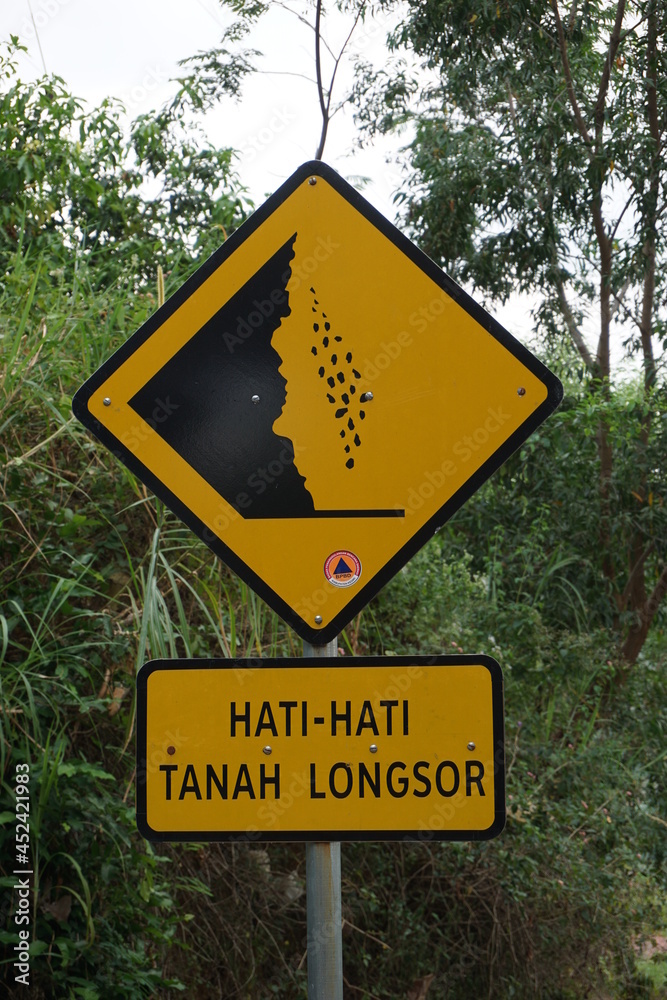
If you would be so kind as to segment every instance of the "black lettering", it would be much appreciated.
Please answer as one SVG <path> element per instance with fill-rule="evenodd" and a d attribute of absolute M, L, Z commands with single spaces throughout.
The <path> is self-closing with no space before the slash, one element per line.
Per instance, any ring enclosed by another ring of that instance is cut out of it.
<path fill-rule="evenodd" d="M 302 704 L 302 735 L 305 736 L 307 735 L 307 702 L 303 701 Z"/>
<path fill-rule="evenodd" d="M 403 735 L 409 735 L 408 726 L 408 701 L 404 699 L 403 704 Z"/>
<path fill-rule="evenodd" d="M 432 785 L 429 777 L 421 773 L 422 769 L 428 770 L 430 765 L 425 761 L 419 761 L 414 764 L 413 771 L 415 779 L 424 785 L 424 790 L 420 791 L 416 789 L 413 790 L 413 795 L 417 797 L 427 797 L 431 790 Z"/>
<path fill-rule="evenodd" d="M 331 701 L 331 732 L 332 736 L 337 736 L 337 721 L 345 721 L 346 730 L 345 735 L 350 736 L 351 734 L 351 703 L 349 700 L 345 702 L 346 707 L 344 713 L 338 713 L 336 710 L 336 701 Z"/>
<path fill-rule="evenodd" d="M 311 799 L 320 799 L 325 798 L 325 793 L 316 791 L 316 765 L 313 763 L 310 764 L 310 786 L 311 790 L 310 795 Z"/>
<path fill-rule="evenodd" d="M 399 789 L 395 788 L 392 781 L 394 771 L 400 769 L 404 771 L 406 768 L 406 763 L 399 761 L 391 763 L 387 770 L 387 787 L 390 794 L 394 797 L 402 797 L 406 795 L 408 790 L 408 780 L 404 775 L 398 779 Z"/>
<path fill-rule="evenodd" d="M 291 709 L 297 707 L 297 701 L 279 701 L 279 707 L 285 709 L 285 736 L 291 736 Z"/>
<path fill-rule="evenodd" d="M 227 777 L 228 765 L 224 763 L 221 767 L 221 778 L 219 779 L 214 767 L 212 764 L 206 764 L 206 796 L 207 800 L 211 800 L 212 796 L 212 786 L 214 783 L 222 800 L 227 800 Z"/>
<path fill-rule="evenodd" d="M 356 735 L 359 736 L 363 729 L 371 729 L 374 735 L 378 737 L 379 733 L 376 723 L 371 703 L 369 700 L 364 700 L 356 732 Z M 365 721 L 365 716 L 369 716 L 368 721 Z"/>
<path fill-rule="evenodd" d="M 159 766 L 159 770 L 165 772 L 166 780 L 166 800 L 171 801 L 171 772 L 178 770 L 178 765 L 174 764 L 164 764 Z"/>
<path fill-rule="evenodd" d="M 383 700 L 378 704 L 386 709 L 387 725 L 387 735 L 392 735 L 392 727 L 393 723 L 392 718 L 392 714 L 393 708 L 398 706 L 398 700 Z"/>
<path fill-rule="evenodd" d="M 230 706 L 231 722 L 231 736 L 236 737 L 236 724 L 242 722 L 245 726 L 245 735 L 250 736 L 250 702 L 246 701 L 245 704 L 245 713 L 239 715 L 236 711 L 236 702 L 231 702 Z"/>
<path fill-rule="evenodd" d="M 247 765 L 241 763 L 232 798 L 236 800 L 241 793 L 247 793 L 253 801 L 256 798 Z M 242 779 L 245 779 L 245 784 L 242 784 Z"/>
<path fill-rule="evenodd" d="M 339 799 L 348 797 L 352 789 L 353 780 L 351 768 L 349 764 L 338 762 L 331 767 L 329 775 L 329 785 L 332 795 Z M 335 783 L 335 773 L 341 769 L 345 772 L 346 778 L 346 786 L 344 790 L 339 792 L 336 788 Z"/>
<path fill-rule="evenodd" d="M 193 792 L 198 800 L 202 798 L 193 763 L 186 766 L 180 793 L 179 796 L 179 801 L 185 797 L 186 793 Z"/>
<path fill-rule="evenodd" d="M 276 762 L 274 769 L 274 776 L 269 778 L 266 774 L 266 765 L 260 764 L 260 799 L 266 798 L 266 785 L 270 784 L 274 786 L 274 797 L 276 800 L 280 798 L 280 765 Z"/>
<path fill-rule="evenodd" d="M 480 796 L 485 797 L 485 792 L 481 783 L 484 776 L 484 766 L 480 761 L 468 760 L 465 765 L 466 773 L 466 796 L 471 796 L 471 787 L 473 783 L 477 785 L 478 792 Z M 473 766 L 477 769 L 477 774 L 473 776 L 472 771 Z"/>
<path fill-rule="evenodd" d="M 264 729 L 268 729 L 275 738 L 278 734 L 270 704 L 268 701 L 264 701 L 261 708 L 255 732 L 255 737 L 259 736 Z M 268 721 L 264 721 L 266 715 L 268 717 Z"/>
<path fill-rule="evenodd" d="M 436 773 L 436 786 L 439 793 L 445 797 L 450 797 L 456 794 L 458 790 L 460 782 L 459 770 L 455 763 L 451 761 L 443 761 L 438 766 Z M 453 784 L 451 790 L 445 790 L 442 784 L 442 772 L 444 768 L 451 768 L 453 776 Z"/>
<path fill-rule="evenodd" d="M 380 798 L 380 766 L 378 761 L 374 765 L 374 776 L 372 779 L 369 771 L 364 763 L 360 761 L 359 768 L 359 794 L 360 798 L 365 798 L 365 782 L 368 783 L 369 787 L 376 798 Z"/>

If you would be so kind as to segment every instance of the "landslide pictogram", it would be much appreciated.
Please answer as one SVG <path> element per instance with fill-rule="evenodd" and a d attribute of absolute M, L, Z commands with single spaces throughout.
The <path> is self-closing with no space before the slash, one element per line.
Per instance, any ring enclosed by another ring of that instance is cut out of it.
<path fill-rule="evenodd" d="M 353 365 L 353 352 L 345 349 L 342 335 L 332 332 L 331 324 L 316 297 L 316 290 L 311 286 L 310 291 L 313 297 L 312 311 L 315 315 L 313 323 L 313 332 L 316 336 L 311 352 L 316 359 L 322 362 L 318 369 L 318 376 L 327 382 L 328 389 L 326 393 L 327 399 L 334 408 L 334 418 L 341 423 L 339 434 L 344 443 L 344 453 L 349 456 L 344 465 L 349 469 L 354 469 L 355 459 L 350 454 L 353 448 L 360 448 L 361 440 L 357 429 L 360 421 L 365 420 L 366 412 L 360 402 L 361 396 L 357 392 L 357 383 L 361 378 L 361 374 Z"/>

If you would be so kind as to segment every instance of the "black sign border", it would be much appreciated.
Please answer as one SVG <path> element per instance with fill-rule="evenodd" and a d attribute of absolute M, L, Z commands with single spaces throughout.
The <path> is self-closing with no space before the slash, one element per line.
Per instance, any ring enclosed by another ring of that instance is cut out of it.
<path fill-rule="evenodd" d="M 73 414 L 135 475 L 306 641 L 314 645 L 324 645 L 335 638 L 349 623 L 435 533 L 525 441 L 561 402 L 564 390 L 558 378 L 464 291 L 461 287 L 328 165 L 320 161 L 311 161 L 304 164 L 259 208 L 226 241 L 77 391 L 72 400 Z M 309 177 L 322 177 L 362 215 L 455 301 L 484 329 L 498 341 L 547 387 L 547 398 L 505 442 L 375 575 L 352 596 L 349 602 L 329 623 L 318 629 L 304 619 L 274 591 L 230 548 L 219 538 L 150 470 L 89 412 L 88 405 L 91 396 L 234 252 Z"/>
<path fill-rule="evenodd" d="M 327 657 L 232 659 L 191 659 L 155 660 L 143 665 L 137 674 L 136 797 L 136 818 L 138 831 L 146 839 L 153 842 L 224 842 L 243 843 L 353 841 L 397 841 L 429 843 L 435 841 L 483 841 L 498 837 L 506 823 L 505 779 L 504 702 L 502 670 L 497 661 L 488 655 L 465 654 L 461 655 L 369 657 Z M 485 666 L 491 674 L 492 688 L 492 713 L 494 760 L 494 791 L 495 813 L 493 823 L 485 830 L 459 830 L 381 831 L 335 830 L 262 832 L 253 830 L 248 832 L 154 831 L 147 822 L 147 680 L 154 671 L 194 669 L 262 669 L 271 668 L 338 669 L 352 666 L 356 668 L 458 666 Z"/>

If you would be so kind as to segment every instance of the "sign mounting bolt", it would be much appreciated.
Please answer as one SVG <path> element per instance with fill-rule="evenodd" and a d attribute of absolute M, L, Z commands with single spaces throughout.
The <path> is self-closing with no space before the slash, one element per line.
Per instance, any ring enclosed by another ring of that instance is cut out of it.
<path fill-rule="evenodd" d="M 369 749 L 371 753 L 377 753 L 378 749 L 377 745 L 375 744 L 371 744 Z"/>
<path fill-rule="evenodd" d="M 263 753 L 266 755 L 270 755 L 272 752 L 272 747 L 268 745 L 263 747 Z"/>
<path fill-rule="evenodd" d="M 104 397 L 103 401 L 103 405 L 108 407 L 109 406 L 111 405 L 111 399 L 108 397 Z"/>
<path fill-rule="evenodd" d="M 176 748 L 172 745 L 171 745 L 167 747 L 167 753 L 170 755 L 174 755 L 176 751 Z"/>
<path fill-rule="evenodd" d="M 525 396 L 526 394 L 526 389 L 523 387 L 519 387 L 517 390 L 517 394 L 521 397 Z"/>
<path fill-rule="evenodd" d="M 256 405 L 260 402 L 260 398 L 259 395 L 255 394 L 251 397 L 251 402 Z"/>
<path fill-rule="evenodd" d="M 317 178 L 312 176 L 311 176 L 308 181 L 309 185 L 314 186 L 317 182 Z"/>
<path fill-rule="evenodd" d="M 372 392 L 368 391 L 370 392 L 364 392 L 360 397 L 360 401 L 363 402 L 368 402 L 372 401 L 374 397 Z"/>
<path fill-rule="evenodd" d="M 474 751 L 476 749 L 476 745 L 474 741 L 470 741 L 467 745 L 467 749 L 470 751 Z"/>
<path fill-rule="evenodd" d="M 322 623 L 322 616 L 320 615 L 316 615 L 314 620 L 316 625 L 321 625 Z"/>

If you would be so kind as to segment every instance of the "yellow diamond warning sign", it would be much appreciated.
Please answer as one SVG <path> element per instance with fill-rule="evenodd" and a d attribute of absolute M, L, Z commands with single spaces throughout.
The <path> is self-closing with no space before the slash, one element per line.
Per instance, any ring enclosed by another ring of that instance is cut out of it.
<path fill-rule="evenodd" d="M 548 370 L 330 168 L 318 162 L 303 165 L 80 389 L 73 402 L 74 413 L 309 642 L 328 642 L 560 402 L 561 384 Z"/>
<path fill-rule="evenodd" d="M 492 838 L 501 831 L 505 822 L 502 681 L 499 664 L 485 656 L 354 658 L 354 665 L 335 659 L 265 660 L 155 661 L 142 667 L 138 675 L 137 778 L 137 822 L 141 834 L 152 840 L 310 840 L 371 839 L 472 840 Z"/>

